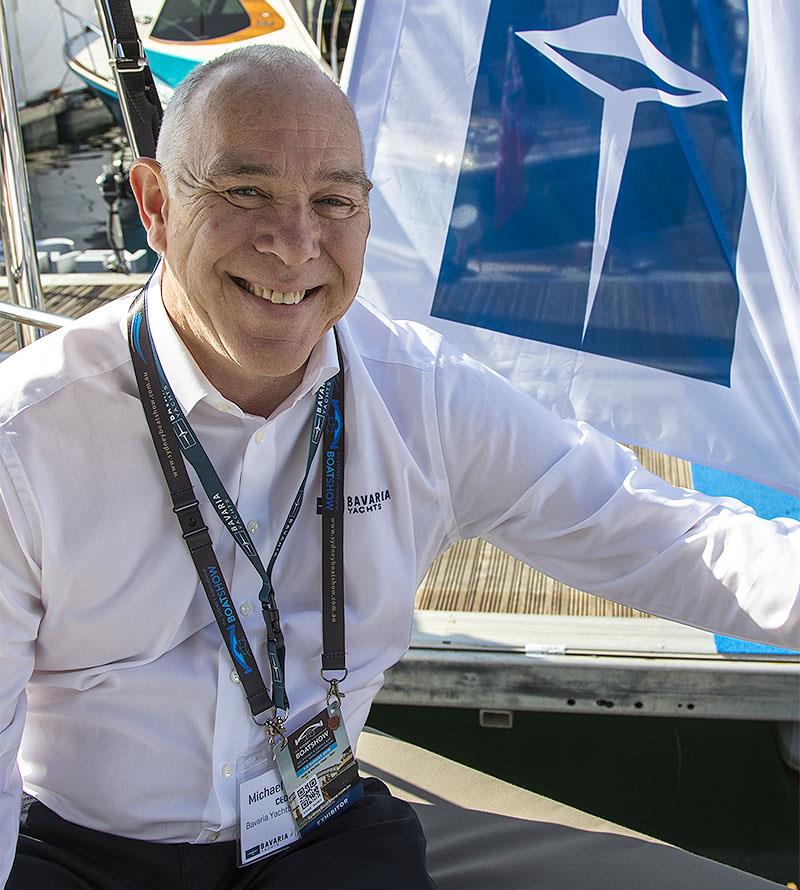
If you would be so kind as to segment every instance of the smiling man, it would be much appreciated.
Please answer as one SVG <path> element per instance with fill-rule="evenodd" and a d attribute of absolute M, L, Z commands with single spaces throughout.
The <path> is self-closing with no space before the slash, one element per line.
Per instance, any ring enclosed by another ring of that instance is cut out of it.
<path fill-rule="evenodd" d="M 2 877 L 11 869 L 19 809 L 18 749 L 26 788 L 37 798 L 24 820 L 9 888 L 424 888 L 434 886 L 426 872 L 425 840 L 415 813 L 376 780 L 360 781 L 353 752 L 384 673 L 408 649 L 416 588 L 436 556 L 458 540 L 479 535 L 572 585 L 665 617 L 749 639 L 798 646 L 798 524 L 760 521 L 746 506 L 671 488 L 642 469 L 632 454 L 584 425 L 562 421 L 423 327 L 387 319 L 357 295 L 369 226 L 368 191 L 357 125 L 344 96 L 308 60 L 288 50 L 252 47 L 199 68 L 179 87 L 165 115 L 157 159 L 138 159 L 130 176 L 150 243 L 162 255 L 159 268 L 142 293 L 118 300 L 23 350 L 0 366 L 0 829 Z M 614 888 L 641 886 L 641 872 L 631 867 Z M 681 887 L 708 886 L 681 874 Z M 305 495 L 307 481 L 318 485 L 319 498 Z M 367 500 L 374 509 L 346 510 Z"/>
<path fill-rule="evenodd" d="M 181 89 L 165 119 L 157 160 L 139 159 L 130 173 L 150 245 L 165 257 L 161 292 L 168 314 L 190 352 L 217 388 L 246 411 L 267 417 L 299 383 L 310 351 L 349 307 L 359 286 L 369 225 L 368 194 L 371 185 L 365 175 L 357 123 L 342 92 L 309 61 L 303 58 L 288 71 L 271 70 L 268 84 L 263 69 L 225 64 Z M 187 129 L 199 138 L 185 139 Z"/>

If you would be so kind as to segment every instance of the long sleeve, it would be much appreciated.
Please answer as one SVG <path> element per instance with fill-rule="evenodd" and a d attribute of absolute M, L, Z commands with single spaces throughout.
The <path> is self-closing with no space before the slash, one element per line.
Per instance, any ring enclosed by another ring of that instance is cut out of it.
<path fill-rule="evenodd" d="M 13 862 L 18 831 L 22 785 L 17 763 L 17 756 L 24 724 L 26 708 L 25 688 L 33 670 L 34 658 L 34 643 L 41 615 L 39 571 L 31 556 L 34 551 L 30 526 L 13 477 L 14 469 L 4 459 L 10 451 L 4 446 L 0 453 L 0 886 L 4 886 Z"/>
<path fill-rule="evenodd" d="M 478 364 L 446 351 L 440 358 L 437 385 L 437 411 L 454 515 L 461 537 L 481 536 L 527 563 L 567 584 L 659 616 L 741 638 L 800 649 L 800 524 L 790 520 L 765 521 L 734 499 L 716 499 L 673 487 L 642 468 L 633 454 L 584 424 L 563 421 Z"/>

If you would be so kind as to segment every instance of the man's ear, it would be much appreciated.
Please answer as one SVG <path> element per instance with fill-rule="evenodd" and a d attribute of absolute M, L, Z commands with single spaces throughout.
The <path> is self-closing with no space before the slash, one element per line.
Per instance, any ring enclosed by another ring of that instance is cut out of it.
<path fill-rule="evenodd" d="M 159 164 L 152 158 L 138 158 L 132 164 L 129 175 L 131 187 L 136 200 L 141 221 L 147 233 L 147 241 L 152 249 L 163 254 L 166 249 L 166 236 L 167 186 Z"/>

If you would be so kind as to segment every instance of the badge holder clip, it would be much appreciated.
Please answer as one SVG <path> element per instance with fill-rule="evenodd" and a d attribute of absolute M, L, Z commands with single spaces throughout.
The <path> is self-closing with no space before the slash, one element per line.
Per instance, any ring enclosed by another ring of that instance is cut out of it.
<path fill-rule="evenodd" d="M 343 698 L 347 696 L 339 689 L 339 684 L 343 683 L 347 676 L 348 672 L 345 667 L 341 676 L 329 679 L 325 675 L 325 669 L 320 669 L 320 677 L 330 685 L 326 694 L 326 704 L 330 709 L 331 703 L 335 700 L 340 705 Z"/>
<path fill-rule="evenodd" d="M 278 713 L 278 709 L 274 709 L 274 714 L 262 723 L 253 716 L 254 722 L 260 727 L 265 729 L 270 746 L 274 746 L 280 742 L 283 748 L 286 744 L 286 738 L 285 725 L 288 718 L 288 710 L 282 714 Z"/>

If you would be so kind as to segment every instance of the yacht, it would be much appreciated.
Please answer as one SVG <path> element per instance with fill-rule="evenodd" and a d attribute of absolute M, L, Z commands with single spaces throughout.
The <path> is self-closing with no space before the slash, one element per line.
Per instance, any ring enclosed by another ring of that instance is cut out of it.
<path fill-rule="evenodd" d="M 162 104 L 166 104 L 177 86 L 195 67 L 234 48 L 254 44 L 275 43 L 298 49 L 327 69 L 327 64 L 305 25 L 289 0 L 158 0 L 134 0 L 132 7 L 144 49 Z M 81 24 L 82 30 L 67 40 L 65 51 L 67 65 L 87 86 L 116 112 L 118 105 L 117 89 L 100 26 L 77 15 L 57 0 L 67 16 Z"/>

